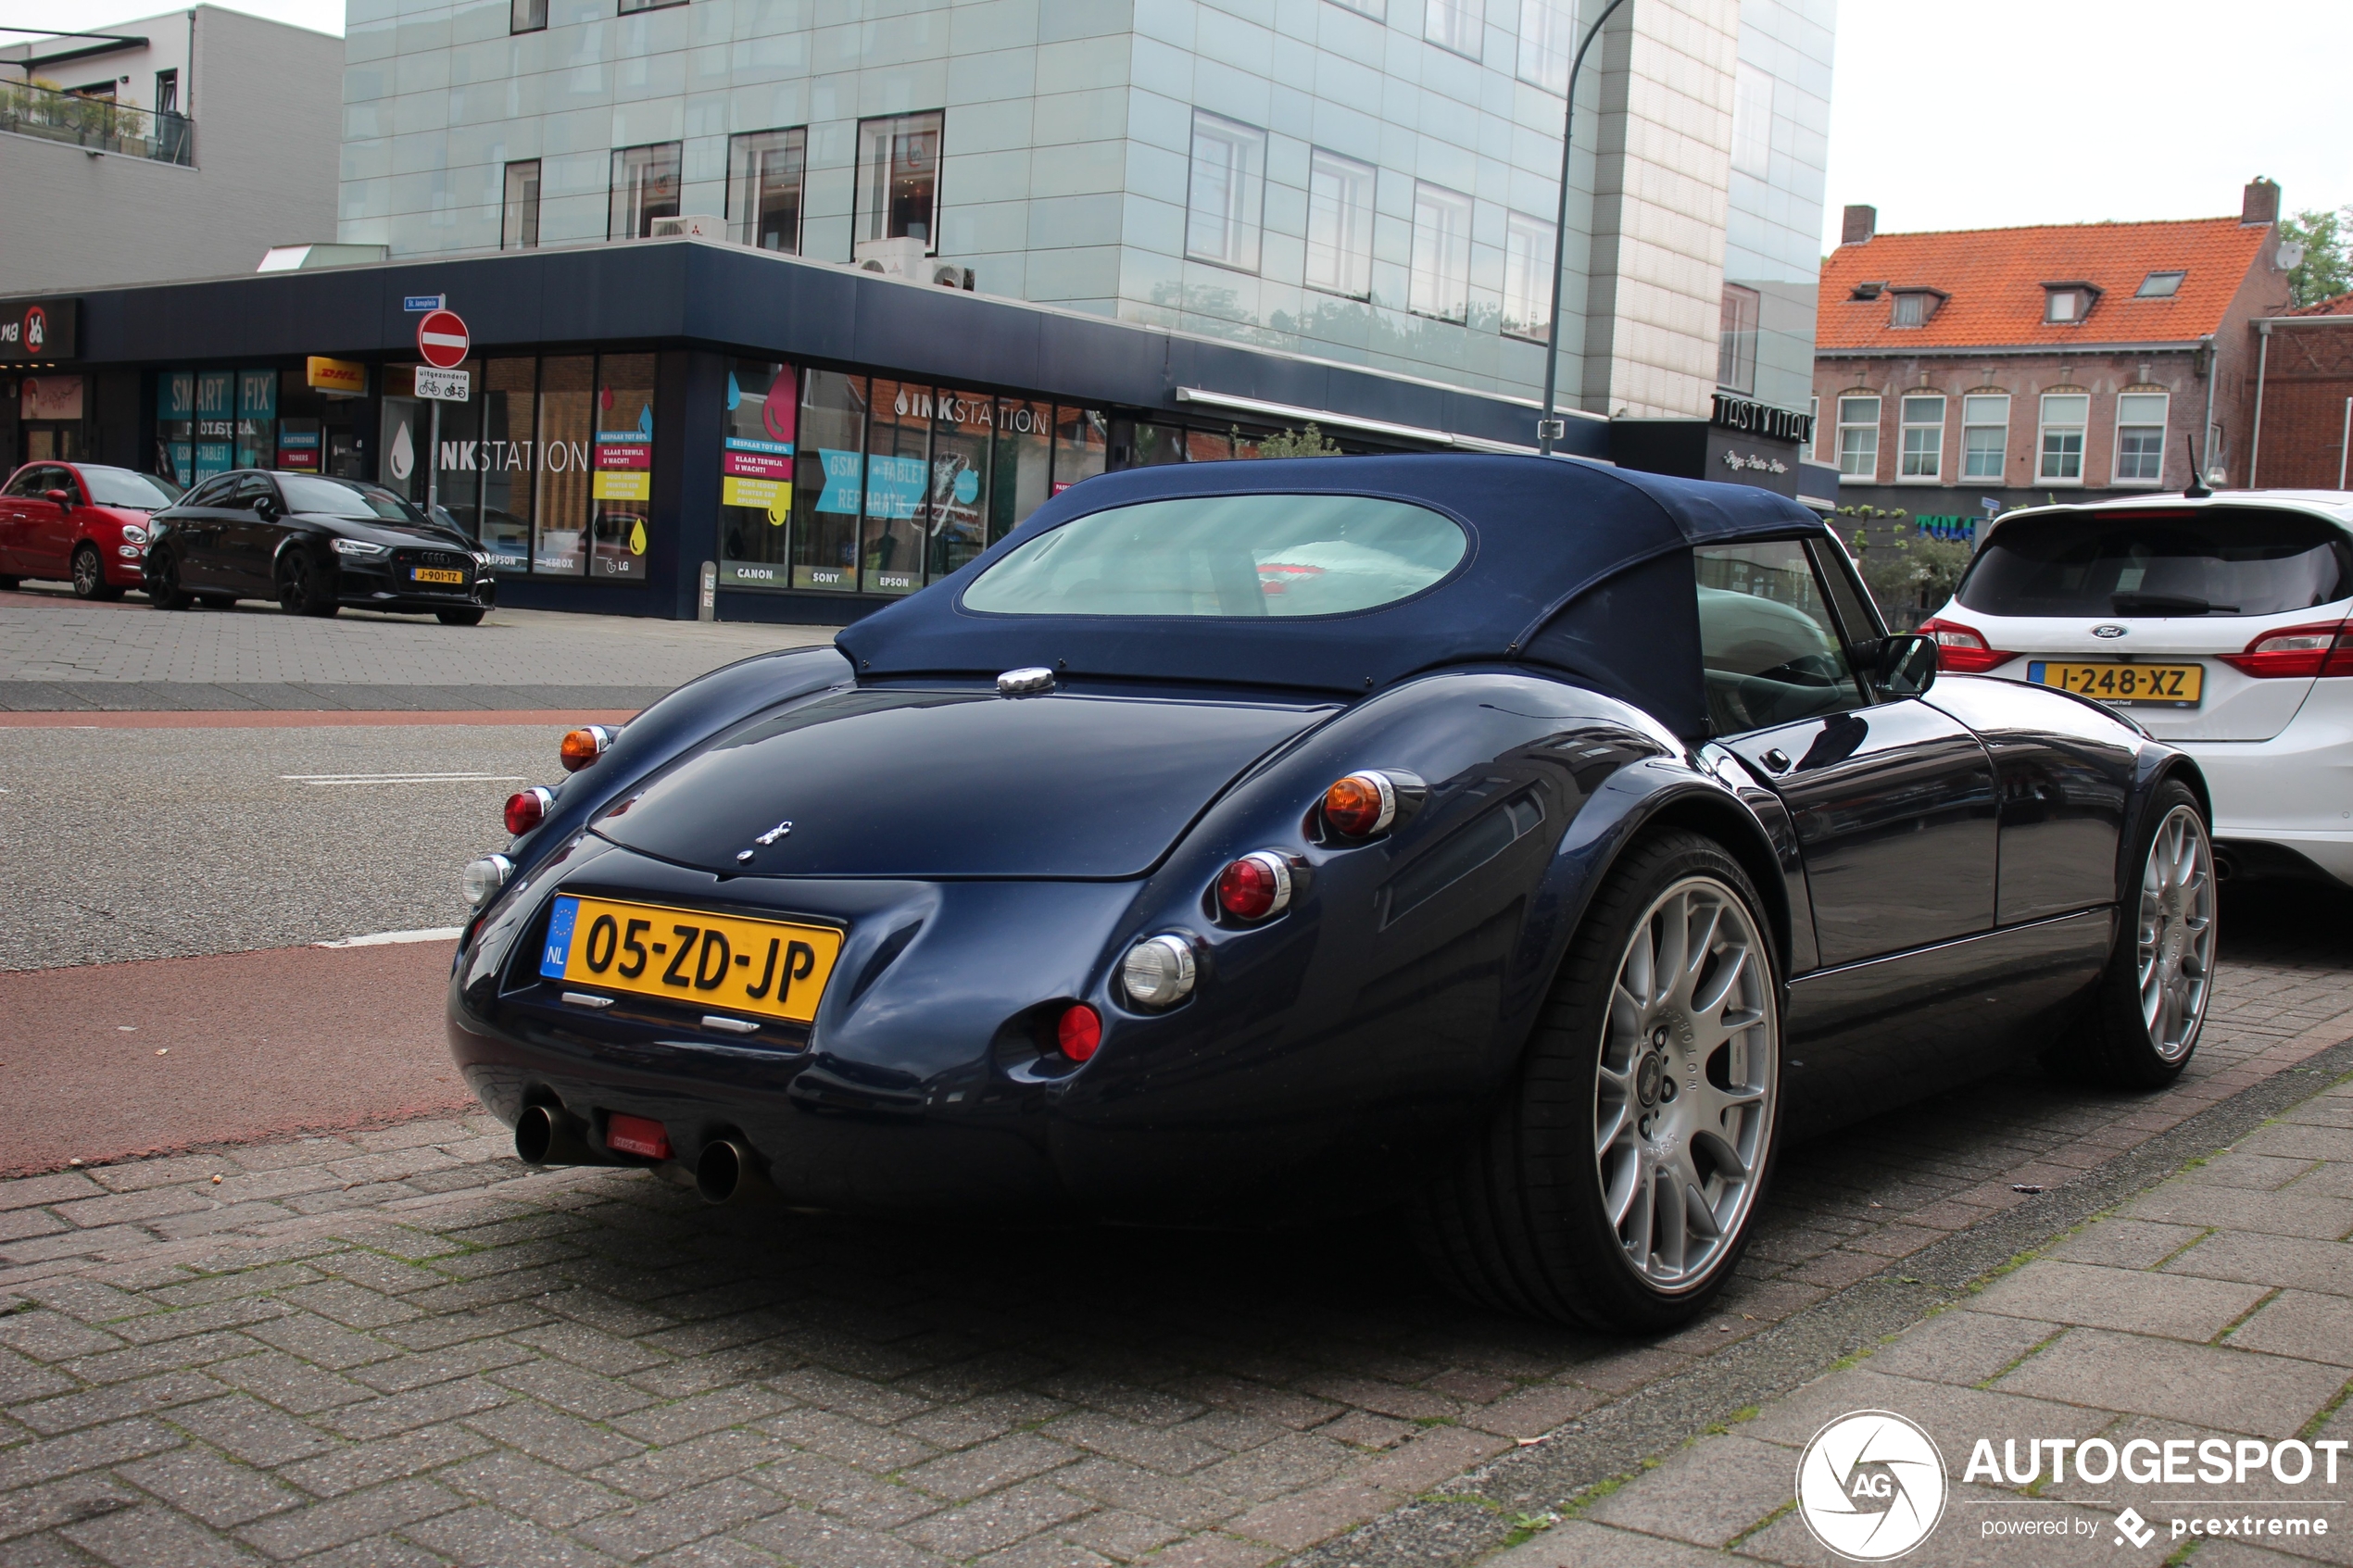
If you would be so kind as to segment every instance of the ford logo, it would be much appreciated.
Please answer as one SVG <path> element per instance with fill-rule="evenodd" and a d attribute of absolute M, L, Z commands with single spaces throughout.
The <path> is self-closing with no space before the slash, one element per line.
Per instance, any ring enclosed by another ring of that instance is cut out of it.
<path fill-rule="evenodd" d="M 2107 623 L 2091 627 L 2092 635 L 2105 639 L 2112 639 L 2127 634 L 2128 630 L 2125 626 L 2110 623 Z"/>

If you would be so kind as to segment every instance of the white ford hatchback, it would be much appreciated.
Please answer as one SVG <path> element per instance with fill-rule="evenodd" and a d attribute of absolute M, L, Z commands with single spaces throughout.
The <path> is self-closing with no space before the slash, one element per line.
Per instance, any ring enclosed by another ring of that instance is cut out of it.
<path fill-rule="evenodd" d="M 2059 687 L 2118 708 L 2155 736 L 2196 757 L 2211 789 L 2218 867 L 2226 875 L 2325 876 L 2353 885 L 2353 493 L 2244 492 L 2128 499 L 2015 511 L 1995 522 L 1951 599 L 1920 631 L 1938 639 L 1941 669 Z"/>

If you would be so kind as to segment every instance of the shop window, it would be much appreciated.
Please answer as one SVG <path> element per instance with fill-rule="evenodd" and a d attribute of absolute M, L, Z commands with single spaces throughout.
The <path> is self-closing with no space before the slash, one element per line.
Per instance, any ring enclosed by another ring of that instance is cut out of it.
<path fill-rule="evenodd" d="M 1053 410 L 1049 404 L 1008 399 L 1000 402 L 996 418 L 995 453 L 992 459 L 988 542 L 993 544 L 1025 521 L 1051 495 Z"/>
<path fill-rule="evenodd" d="M 1558 95 L 1566 94 L 1576 38 L 1574 0 L 1520 0 L 1516 71 L 1519 80 Z"/>
<path fill-rule="evenodd" d="M 427 408 L 414 394 L 413 379 L 415 365 L 384 365 L 380 377 L 377 482 L 412 503 L 422 504 L 426 493 L 428 452 Z"/>
<path fill-rule="evenodd" d="M 1761 295 L 1756 289 L 1732 283 L 1723 284 L 1720 307 L 1718 383 L 1722 388 L 1743 395 L 1755 394 Z"/>
<path fill-rule="evenodd" d="M 760 132 L 730 137 L 727 217 L 736 244 L 792 255 L 799 255 L 801 202 L 806 146 L 805 128 Z"/>
<path fill-rule="evenodd" d="M 1235 456 L 1233 437 L 1229 432 L 1191 429 L 1184 433 L 1186 459 L 1192 462 L 1230 460 Z"/>
<path fill-rule="evenodd" d="M 2038 481 L 2080 484 L 2082 478 L 2082 462 L 2088 410 L 2088 395 L 2081 394 L 2046 394 L 2041 397 L 2041 433 Z"/>
<path fill-rule="evenodd" d="M 498 571 L 527 572 L 531 564 L 536 465 L 536 363 L 528 357 L 487 359 L 479 367 L 479 445 L 473 457 L 479 471 L 478 540 Z"/>
<path fill-rule="evenodd" d="M 1481 0 L 1428 0 L 1425 19 L 1425 36 L 1428 41 L 1474 59 L 1479 58 L 1483 19 Z"/>
<path fill-rule="evenodd" d="M 1193 111 L 1185 245 L 1187 257 L 1246 271 L 1257 271 L 1260 262 L 1265 142 L 1265 132 L 1197 109 Z"/>
<path fill-rule="evenodd" d="M 1844 396 L 1838 399 L 1838 461 L 1842 479 L 1876 480 L 1881 400 L 1876 396 Z"/>
<path fill-rule="evenodd" d="M 868 390 L 865 378 L 811 369 L 803 373 L 800 410 L 796 428 L 792 587 L 825 591 L 855 591 L 858 586 L 858 554 Z"/>
<path fill-rule="evenodd" d="M 1512 211 L 1506 215 L 1502 331 L 1506 334 L 1539 341 L 1545 341 L 1550 328 L 1555 230 L 1552 223 Z"/>
<path fill-rule="evenodd" d="M 681 186 L 681 143 L 671 142 L 614 149 L 612 156 L 608 239 L 648 238 L 654 219 L 678 216 Z"/>
<path fill-rule="evenodd" d="M 1376 173 L 1375 167 L 1318 148 L 1310 152 L 1304 283 L 1311 288 L 1360 300 L 1370 297 Z"/>
<path fill-rule="evenodd" d="M 1901 450 L 1899 477 L 1915 482 L 1940 478 L 1945 401 L 1942 395 L 1906 395 L 1900 400 Z"/>
<path fill-rule="evenodd" d="M 2163 468 L 2169 395 L 2162 393 L 2120 394 L 2116 400 L 2117 446 L 2114 478 L 2117 483 L 2155 483 L 2160 479 Z"/>
<path fill-rule="evenodd" d="M 935 395 L 926 521 L 927 544 L 927 580 L 935 581 L 964 566 L 986 547 L 997 402 L 991 395 L 940 388 Z"/>
<path fill-rule="evenodd" d="M 1186 458 L 1184 433 L 1179 427 L 1139 420 L 1132 427 L 1126 467 L 1138 468 L 1182 463 Z"/>
<path fill-rule="evenodd" d="M 864 484 L 864 523 L 861 540 L 861 588 L 868 594 L 903 595 L 923 586 L 925 519 L 933 399 L 929 387 L 875 377 L 868 421 Z"/>
<path fill-rule="evenodd" d="M 1417 182 L 1415 188 L 1409 307 L 1414 313 L 1460 322 L 1467 320 L 1472 216 L 1472 198 L 1443 188 Z"/>
<path fill-rule="evenodd" d="M 936 226 L 944 110 L 863 120 L 859 123 L 860 173 L 857 194 L 856 235 L 865 244 L 906 237 L 922 242 L 925 255 L 937 253 Z"/>
<path fill-rule="evenodd" d="M 480 508 L 483 478 L 481 437 L 482 397 L 464 402 L 441 401 L 431 407 L 438 412 L 437 423 L 429 416 L 426 428 L 431 432 L 434 483 L 432 494 L 434 503 L 462 531 L 478 539 L 481 526 Z"/>
<path fill-rule="evenodd" d="M 164 370 L 157 375 L 157 470 L 184 487 L 194 483 L 195 374 L 187 370 Z"/>
<path fill-rule="evenodd" d="M 788 364 L 738 358 L 730 362 L 723 419 L 719 580 L 722 585 L 781 588 L 790 583 L 795 448 L 799 405 L 796 376 Z"/>
<path fill-rule="evenodd" d="M 269 468 L 274 466 L 277 409 L 278 374 L 274 370 L 239 371 L 237 378 L 237 411 L 233 464 L 238 468 Z"/>
<path fill-rule="evenodd" d="M 196 427 L 193 480 L 230 471 L 233 458 L 235 377 L 231 370 L 208 370 L 195 373 Z M 36 456 L 28 449 L 27 456 Z"/>
<path fill-rule="evenodd" d="M 591 480 L 590 575 L 602 580 L 645 582 L 652 525 L 651 495 L 656 357 L 648 354 L 600 355 L 598 365 Z"/>
<path fill-rule="evenodd" d="M 504 199 L 500 249 L 535 248 L 540 242 L 541 164 L 539 159 L 508 162 L 504 168 Z"/>
<path fill-rule="evenodd" d="M 1101 410 L 1057 407 L 1051 485 L 1055 495 L 1076 483 L 1106 471 L 1109 432 L 1108 416 Z"/>
<path fill-rule="evenodd" d="M 535 575 L 582 576 L 586 571 L 592 443 L 596 390 L 593 355 L 546 358 L 541 362 L 537 405 L 537 439 L 534 453 L 537 462 L 532 570 Z"/>
<path fill-rule="evenodd" d="M 1964 479 L 2000 482 L 2005 470 L 2010 398 L 2006 395 L 1973 395 L 1963 397 Z"/>
<path fill-rule="evenodd" d="M 510 33 L 521 33 L 544 30 L 548 24 L 548 0 L 510 0 Z"/>

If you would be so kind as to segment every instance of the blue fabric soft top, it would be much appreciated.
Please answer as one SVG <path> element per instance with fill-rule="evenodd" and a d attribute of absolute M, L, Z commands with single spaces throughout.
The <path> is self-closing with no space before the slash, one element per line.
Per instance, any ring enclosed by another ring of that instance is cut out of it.
<path fill-rule="evenodd" d="M 1025 524 L 955 574 L 845 629 L 836 640 L 862 677 L 990 674 L 1025 666 L 1049 666 L 1074 677 L 1142 678 L 1363 694 L 1420 671 L 1468 662 L 1532 659 L 1557 665 L 1647 707 L 1680 733 L 1692 730 L 1700 696 L 1693 578 L 1684 552 L 1695 545 L 1823 532 L 1818 519 L 1798 503 L 1754 487 L 1675 479 L 1556 458 L 1446 454 L 1202 463 L 1133 470 L 1086 480 L 1046 504 Z M 1080 517 L 1134 502 L 1234 494 L 1354 494 L 1421 504 L 1456 520 L 1470 536 L 1465 561 L 1447 580 L 1406 600 L 1353 614 L 1300 619 L 988 615 L 963 608 L 963 589 L 1014 546 Z M 1564 627 L 1590 599 L 1603 622 Z M 1594 593 L 1632 571 L 1633 583 Z"/>

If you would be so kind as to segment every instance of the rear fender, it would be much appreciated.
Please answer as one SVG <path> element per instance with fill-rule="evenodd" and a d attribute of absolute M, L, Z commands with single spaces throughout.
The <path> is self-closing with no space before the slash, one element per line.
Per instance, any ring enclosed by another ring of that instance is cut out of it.
<path fill-rule="evenodd" d="M 2145 741 L 2139 750 L 2123 830 L 2118 844 L 2117 895 L 2120 909 L 2129 910 L 2137 908 L 2142 872 L 2135 854 L 2138 838 L 2158 789 L 2168 780 L 2178 780 L 2191 790 L 2206 818 L 2210 836 L 2213 820 L 2213 807 L 2207 781 L 2193 757 L 2156 741 Z"/>

